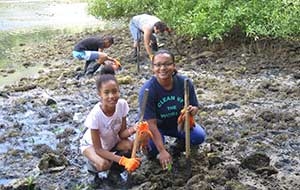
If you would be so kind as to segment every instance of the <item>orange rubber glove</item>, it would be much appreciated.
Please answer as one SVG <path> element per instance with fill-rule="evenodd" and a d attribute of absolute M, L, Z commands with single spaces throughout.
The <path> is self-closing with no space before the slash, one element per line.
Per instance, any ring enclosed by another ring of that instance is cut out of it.
<path fill-rule="evenodd" d="M 150 61 L 152 62 L 154 57 L 153 53 L 152 55 L 151 53 L 149 56 Z"/>
<path fill-rule="evenodd" d="M 119 161 L 119 165 L 121 165 L 125 167 L 125 168 L 128 172 L 132 172 L 136 170 L 140 165 L 140 158 L 127 158 L 123 156 L 122 156 L 120 160 Z"/>
<path fill-rule="evenodd" d="M 178 127 L 178 131 L 183 131 L 184 129 L 185 115 L 186 109 L 182 109 L 180 114 L 177 120 Z M 194 126 L 195 128 L 195 121 L 193 116 L 192 115 L 191 113 L 189 118 L 190 126 L 191 130 Z"/>
<path fill-rule="evenodd" d="M 120 62 L 116 59 L 114 59 L 114 63 L 113 66 L 114 70 L 117 70 L 121 68 L 122 66 Z"/>
<path fill-rule="evenodd" d="M 143 121 L 138 124 L 137 132 L 139 143 L 139 147 L 142 151 L 143 153 L 147 153 L 147 146 L 149 142 L 150 138 L 153 138 L 152 132 L 149 130 L 149 126 L 147 122 Z"/>

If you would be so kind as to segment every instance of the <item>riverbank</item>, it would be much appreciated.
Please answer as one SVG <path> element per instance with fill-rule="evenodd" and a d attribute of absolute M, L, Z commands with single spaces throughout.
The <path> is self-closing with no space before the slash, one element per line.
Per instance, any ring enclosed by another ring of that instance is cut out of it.
<path fill-rule="evenodd" d="M 18 52 L 31 51 L 30 49 L 24 49 L 24 46 L 31 47 L 30 44 L 43 42 L 47 43 L 57 36 L 64 34 L 72 34 L 82 32 L 91 32 L 97 30 L 110 29 L 121 26 L 124 22 L 120 20 L 112 21 L 106 21 L 87 14 L 87 2 L 82 0 L 59 0 L 55 1 L 41 0 L 30 0 L 26 1 L 1 1 L 0 4 L 0 89 L 5 85 L 12 84 L 24 77 L 37 76 L 39 71 L 45 69 L 44 65 L 39 60 L 39 53 L 32 55 L 25 55 L 30 57 L 37 60 L 28 63 L 26 58 Z M 35 47 L 40 49 L 43 47 Z"/>
<path fill-rule="evenodd" d="M 225 42 L 212 44 L 201 39 L 188 42 L 182 37 L 175 45 L 166 40 L 166 46 L 176 53 L 177 67 L 180 73 L 187 75 L 193 80 L 201 106 L 197 121 L 204 125 L 208 135 L 204 144 L 194 148 L 191 161 L 192 177 L 188 179 L 183 171 L 186 165 L 183 154 L 174 158 L 174 167 L 172 172 L 162 171 L 157 161 L 149 161 L 144 158 L 141 168 L 132 174 L 134 189 L 286 189 L 299 189 L 300 162 L 299 157 L 300 144 L 298 138 L 300 134 L 299 126 L 300 116 L 300 98 L 299 50 L 297 43 L 273 41 L 242 43 L 237 39 L 225 40 Z M 43 189 L 91 189 L 90 174 L 85 170 L 83 157 L 78 150 L 78 139 L 83 129 L 82 125 L 86 115 L 98 100 L 94 83 L 94 77 L 76 79 L 75 75 L 83 69 L 83 63 L 72 58 L 70 52 L 77 41 L 91 35 L 99 35 L 112 34 L 116 39 L 114 45 L 106 51 L 113 57 L 119 58 L 124 69 L 116 74 L 121 84 L 121 93 L 123 98 L 127 99 L 131 109 L 129 122 L 133 122 L 137 113 L 137 93 L 142 83 L 152 75 L 148 59 L 142 48 L 141 72 L 137 74 L 135 62 L 127 56 L 131 51 L 131 42 L 128 27 L 111 30 L 58 35 L 47 43 L 24 44 L 16 55 L 22 54 L 22 62 L 45 65 L 45 69 L 40 71 L 37 78 L 25 77 L 13 85 L 4 86 L 0 94 L 0 163 L 2 167 L 0 174 L 1 189 L 12 189 L 33 187 Z M 121 181 L 112 181 L 117 185 Z M 37 54 L 39 59 L 34 59 Z"/>

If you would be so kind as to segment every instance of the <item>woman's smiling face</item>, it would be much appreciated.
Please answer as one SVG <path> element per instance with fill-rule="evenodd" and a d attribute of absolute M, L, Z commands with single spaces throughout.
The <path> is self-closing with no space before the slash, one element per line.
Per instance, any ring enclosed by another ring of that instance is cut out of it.
<path fill-rule="evenodd" d="M 167 53 L 160 53 L 162 54 L 158 54 L 153 58 L 153 62 L 152 65 L 153 71 L 158 80 L 163 80 L 172 78 L 172 76 L 176 68 L 174 62 L 171 55 Z"/>

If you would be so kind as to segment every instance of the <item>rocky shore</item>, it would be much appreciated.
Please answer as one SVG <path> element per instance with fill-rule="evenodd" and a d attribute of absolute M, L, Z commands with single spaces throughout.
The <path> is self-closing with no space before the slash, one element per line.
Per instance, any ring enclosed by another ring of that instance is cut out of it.
<path fill-rule="evenodd" d="M 299 42 L 271 40 L 248 41 L 243 38 L 233 37 L 222 42 L 211 43 L 203 39 L 176 38 L 166 37 L 165 46 L 176 54 L 176 64 L 180 73 L 188 76 L 193 80 L 201 107 L 196 119 L 205 127 L 208 136 L 205 143 L 192 149 L 191 164 L 191 178 L 185 172 L 187 163 L 183 154 L 176 157 L 172 171 L 163 171 L 156 160 L 149 161 L 144 158 L 141 168 L 132 174 L 132 186 L 128 189 L 201 189 L 205 190 L 284 189 L 300 189 L 300 67 L 300 53 Z M 130 106 L 129 122 L 133 124 L 137 113 L 137 99 L 139 87 L 152 75 L 150 63 L 142 49 L 141 71 L 137 72 L 135 60 L 130 59 L 131 41 L 128 29 L 122 28 L 109 31 L 99 31 L 60 35 L 48 42 L 31 44 L 23 44 L 19 47 L 21 51 L 10 57 L 27 67 L 43 65 L 38 77 L 23 78 L 14 84 L 3 87 L 0 92 L 0 189 L 93 189 L 92 178 L 84 166 L 84 160 L 78 149 L 79 139 L 84 129 L 83 122 L 89 111 L 97 101 L 94 77 L 82 77 L 76 80 L 76 76 L 83 68 L 83 62 L 73 59 L 71 53 L 74 44 L 81 39 L 91 35 L 101 35 L 110 34 L 115 37 L 115 44 L 105 52 L 121 61 L 122 70 L 117 73 L 117 77 L 121 84 L 121 97 L 127 99 Z M 95 189 L 125 189 L 117 178 L 112 185 L 100 186 Z M 4 76 L 14 71 L 1 69 L 0 73 Z M 169 139 L 168 146 L 174 145 L 173 139 Z"/>

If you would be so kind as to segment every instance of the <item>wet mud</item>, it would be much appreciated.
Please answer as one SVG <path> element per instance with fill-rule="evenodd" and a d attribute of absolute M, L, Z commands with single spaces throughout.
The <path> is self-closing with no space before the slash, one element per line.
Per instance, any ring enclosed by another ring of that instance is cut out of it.
<path fill-rule="evenodd" d="M 147 160 L 145 156 L 138 154 L 143 160 L 141 167 L 131 174 L 130 187 L 122 181 L 117 172 L 107 181 L 100 181 L 96 187 L 92 176 L 85 167 L 85 161 L 78 148 L 79 139 L 84 129 L 82 125 L 87 114 L 98 100 L 95 85 L 95 76 L 75 78 L 83 69 L 84 63 L 72 58 L 71 51 L 76 42 L 88 36 L 111 34 L 115 37 L 115 44 L 105 52 L 119 59 L 123 69 L 116 74 L 121 84 L 121 96 L 127 100 L 130 106 L 129 123 L 133 123 L 137 115 L 138 91 L 145 80 L 149 79 L 152 74 L 150 63 L 143 48 L 141 52 L 141 68 L 138 74 L 135 60 L 130 58 L 131 40 L 127 27 L 108 31 L 83 32 L 75 34 L 58 35 L 48 43 L 24 44 L 20 47 L 23 56 L 17 56 L 16 62 L 25 63 L 30 67 L 42 63 L 46 68 L 39 70 L 37 77 L 25 77 L 13 84 L 4 86 L 0 92 L 0 162 L 1 166 L 0 177 L 0 189 L 148 189 L 201 189 L 205 190 L 284 189 L 300 189 L 300 143 L 299 139 L 300 131 L 299 125 L 300 117 L 300 50 L 298 41 L 261 40 L 255 41 L 233 36 L 221 42 L 212 43 L 203 39 L 190 39 L 180 38 L 175 35 L 164 37 L 165 47 L 176 53 L 176 65 L 179 72 L 190 77 L 193 81 L 201 107 L 196 120 L 204 126 L 207 133 L 207 138 L 204 144 L 192 148 L 191 161 L 186 161 L 185 154 L 173 151 L 176 144 L 172 138 L 168 139 L 166 147 L 173 153 L 174 163 L 170 171 L 163 171 L 156 159 Z M 1 72 L 9 76 L 9 72 L 3 69 Z M 39 60 L 35 59 L 34 55 L 39 55 Z"/>

